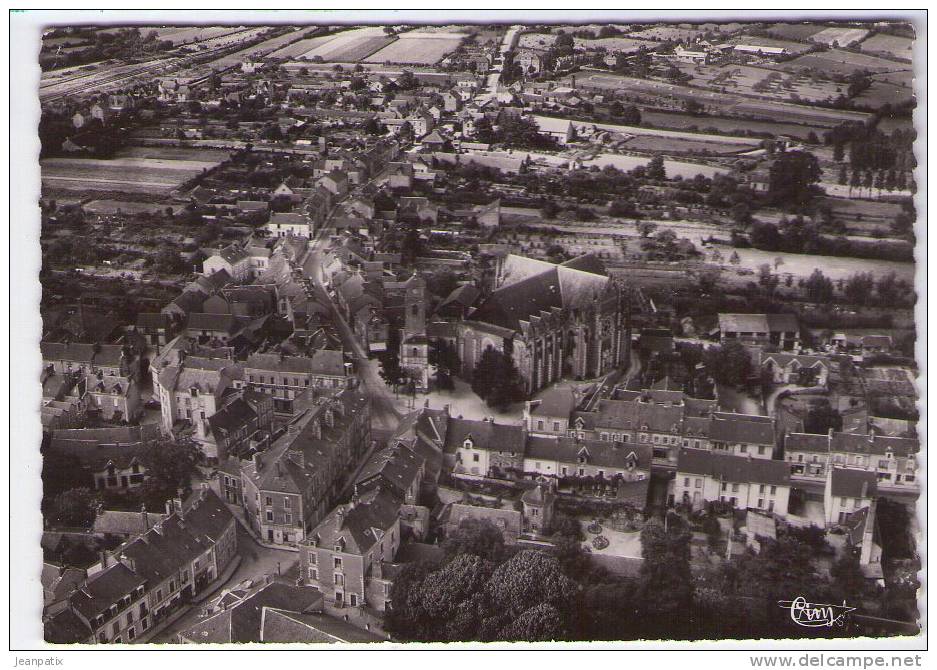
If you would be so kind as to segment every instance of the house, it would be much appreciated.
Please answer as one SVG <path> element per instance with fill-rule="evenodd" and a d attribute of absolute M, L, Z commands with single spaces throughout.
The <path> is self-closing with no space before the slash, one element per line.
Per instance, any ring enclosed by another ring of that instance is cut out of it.
<path fill-rule="evenodd" d="M 763 57 L 777 58 L 788 55 L 789 51 L 783 47 L 769 46 L 753 44 L 734 44 L 734 51 L 738 53 Z"/>
<path fill-rule="evenodd" d="M 189 337 L 195 339 L 202 343 L 211 342 L 221 346 L 226 346 L 230 340 L 239 334 L 250 321 L 250 318 L 240 317 L 227 313 L 191 312 L 186 319 L 184 333 Z"/>
<path fill-rule="evenodd" d="M 166 345 L 174 336 L 173 322 L 169 314 L 161 313 L 138 313 L 135 324 L 136 330 L 144 339 L 147 344 L 156 348 Z"/>
<path fill-rule="evenodd" d="M 146 480 L 146 470 L 143 455 L 158 443 L 159 435 L 158 428 L 152 424 L 114 428 L 86 428 L 53 430 L 48 448 L 50 453 L 73 460 L 87 476 L 90 488 L 102 491 L 122 492 L 138 487 Z"/>
<path fill-rule="evenodd" d="M 308 216 L 304 214 L 291 212 L 288 213 L 272 212 L 268 222 L 265 226 L 265 230 L 273 237 L 281 237 L 294 236 L 308 239 L 313 236 L 314 226 L 312 219 Z"/>
<path fill-rule="evenodd" d="M 552 485 L 546 484 L 538 484 L 535 488 L 525 490 L 520 499 L 522 508 L 524 527 L 524 532 L 542 536 L 552 530 L 553 513 L 556 496 Z"/>
<path fill-rule="evenodd" d="M 448 406 L 440 410 L 427 408 L 419 409 L 404 416 L 388 440 L 387 445 L 403 445 L 422 459 L 424 471 L 421 478 L 421 490 L 430 496 L 435 490 L 442 471 L 444 460 L 455 461 L 452 456 L 446 457 L 444 454 L 450 419 Z"/>
<path fill-rule="evenodd" d="M 338 170 L 334 170 L 319 178 L 318 183 L 336 197 L 341 198 L 349 191 L 349 181 L 348 177 L 345 173 Z"/>
<path fill-rule="evenodd" d="M 274 411 L 280 413 L 293 413 L 293 400 L 311 389 L 318 392 L 348 387 L 351 377 L 350 364 L 345 364 L 342 351 L 322 349 L 313 352 L 312 356 L 291 356 L 273 353 L 263 354 L 252 354 L 244 364 L 243 382 L 248 388 L 270 395 L 273 399 Z"/>
<path fill-rule="evenodd" d="M 430 509 L 419 504 L 425 469 L 425 460 L 403 444 L 394 443 L 375 453 L 365 464 L 356 478 L 354 490 L 359 495 L 376 488 L 383 487 L 391 491 L 401 502 L 399 512 L 402 528 L 408 529 L 413 536 L 420 539 L 429 533 Z"/>
<path fill-rule="evenodd" d="M 827 525 L 844 524 L 851 514 L 863 508 L 871 506 L 878 494 L 876 473 L 870 471 L 858 469 L 833 466 L 829 469 L 825 486 L 824 504 L 825 518 Z"/>
<path fill-rule="evenodd" d="M 92 534 L 105 538 L 117 538 L 124 540 L 144 534 L 160 522 L 164 518 L 162 514 L 147 512 L 144 504 L 139 512 L 97 509 L 92 529 Z"/>
<path fill-rule="evenodd" d="M 712 412 L 709 428 L 709 448 L 715 453 L 749 456 L 759 459 L 772 459 L 776 446 L 776 421 L 771 417 L 740 414 L 732 412 Z"/>
<path fill-rule="evenodd" d="M 673 58 L 678 62 L 699 65 L 704 65 L 710 63 L 710 55 L 708 51 L 692 50 L 685 49 L 683 46 L 678 46 L 674 49 Z"/>
<path fill-rule="evenodd" d="M 244 282 L 250 279 L 252 275 L 251 260 L 250 254 L 243 248 L 236 244 L 230 244 L 208 258 L 203 263 L 203 274 L 212 275 L 224 269 L 235 282 Z"/>
<path fill-rule="evenodd" d="M 251 450 L 262 450 L 269 440 L 272 428 L 274 411 L 272 398 L 265 394 L 245 390 L 240 396 L 233 399 L 207 418 L 207 422 L 199 421 L 196 425 L 196 432 L 193 437 L 204 454 L 214 462 L 224 462 L 231 456 L 242 458 L 248 456 Z"/>
<path fill-rule="evenodd" d="M 574 133 L 574 129 L 572 121 L 568 119 L 560 119 L 548 117 L 536 116 L 533 118 L 539 129 L 539 133 L 554 140 L 560 145 L 564 145 L 572 140 Z"/>
<path fill-rule="evenodd" d="M 826 386 L 829 375 L 830 364 L 826 357 L 798 354 L 776 353 L 767 353 L 761 352 L 760 368 L 767 373 L 770 380 L 776 384 L 796 384 L 802 386 Z"/>
<path fill-rule="evenodd" d="M 579 402 L 576 391 L 572 386 L 555 386 L 547 389 L 537 399 L 525 402 L 523 418 L 528 430 L 531 434 L 539 434 L 561 436 L 565 436 L 569 428 L 569 420 L 577 406 Z"/>
<path fill-rule="evenodd" d="M 518 64 L 525 75 L 532 75 L 537 74 L 545 69 L 545 62 L 542 56 L 534 51 L 526 50 L 516 54 L 514 61 Z"/>
<path fill-rule="evenodd" d="M 869 579 L 875 580 L 880 586 L 884 586 L 884 576 L 882 562 L 882 550 L 881 541 L 878 529 L 877 510 L 877 503 L 874 499 L 870 505 L 848 515 L 841 525 L 845 532 L 846 548 L 855 551 L 858 555 L 860 570 Z"/>
<path fill-rule="evenodd" d="M 341 486 L 370 444 L 370 405 L 367 397 L 353 390 L 346 390 L 331 398 L 321 398 L 316 405 L 308 395 L 303 400 L 304 407 L 288 425 L 286 432 L 265 450 L 254 454 L 252 460 L 243 464 L 241 470 L 244 509 L 247 523 L 262 540 L 271 544 L 297 544 L 306 537 L 332 507 Z"/>
<path fill-rule="evenodd" d="M 154 395 L 160 402 L 162 417 L 161 427 L 164 435 L 172 435 L 174 424 L 178 421 L 188 421 L 194 424 L 205 421 L 221 408 L 223 396 L 233 388 L 235 380 L 240 379 L 243 370 L 228 358 L 210 358 L 184 355 L 182 360 L 177 363 L 151 367 Z"/>
<path fill-rule="evenodd" d="M 830 437 L 830 467 L 858 468 L 875 473 L 878 488 L 881 492 L 912 491 L 920 491 L 920 486 L 917 474 L 917 456 L 920 450 L 920 442 L 916 439 L 871 434 L 865 435 L 841 432 L 834 432 Z"/>
<path fill-rule="evenodd" d="M 825 481 L 827 477 L 830 458 L 830 435 L 819 435 L 815 434 L 791 432 L 785 435 L 783 447 L 784 458 L 790 465 L 792 478 L 810 481 Z"/>
<path fill-rule="evenodd" d="M 743 510 L 756 510 L 774 514 L 783 517 L 787 515 L 791 487 L 789 466 L 781 461 L 740 456 L 722 455 L 700 449 L 684 448 L 679 451 L 674 482 L 672 501 L 676 504 L 686 505 L 695 510 L 703 509 L 707 502 L 718 501 Z"/>
<path fill-rule="evenodd" d="M 85 399 L 87 411 L 106 421 L 117 422 L 134 422 L 142 412 L 142 406 L 139 386 L 134 377 L 121 377 L 104 375 L 102 371 L 86 376 L 84 387 L 87 395 Z"/>
<path fill-rule="evenodd" d="M 463 503 L 452 503 L 447 510 L 447 515 L 440 520 L 444 523 L 445 533 L 450 534 L 459 528 L 463 522 L 472 520 L 488 522 L 495 526 L 501 533 L 506 544 L 516 544 L 524 531 L 524 517 L 521 511 L 511 508 L 499 508 Z"/>
<path fill-rule="evenodd" d="M 723 344 L 730 340 L 735 340 L 744 344 L 757 345 L 770 345 L 785 351 L 789 350 L 798 351 L 800 347 L 800 330 L 796 315 L 790 314 L 718 314 L 720 340 Z"/>
<path fill-rule="evenodd" d="M 382 564 L 392 563 L 400 545 L 399 499 L 383 487 L 377 487 L 355 498 L 349 503 L 339 505 L 320 522 L 300 546 L 300 565 L 302 582 L 313 586 L 323 593 L 327 606 L 336 608 L 368 606 L 380 612 L 384 611 L 390 598 L 389 584 L 380 589 L 372 589 L 370 581 L 381 574 Z"/>
<path fill-rule="evenodd" d="M 493 419 L 475 420 L 450 418 L 447 427 L 444 450 L 448 464 L 455 474 L 463 474 L 487 476 L 507 471 L 521 471 L 524 463 L 525 439 L 525 430 L 523 426 L 496 423 Z"/>
<path fill-rule="evenodd" d="M 57 374 L 66 374 L 76 372 L 85 375 L 101 373 L 106 376 L 133 376 L 135 358 L 131 349 L 125 345 L 117 344 L 91 344 L 75 342 L 66 343 L 42 341 L 40 347 L 44 367 L 51 367 Z"/>
<path fill-rule="evenodd" d="M 458 321 L 464 320 L 468 315 L 482 294 L 477 287 L 472 284 L 462 284 L 456 288 L 438 304 L 435 312 L 435 316 L 442 319 Z"/>

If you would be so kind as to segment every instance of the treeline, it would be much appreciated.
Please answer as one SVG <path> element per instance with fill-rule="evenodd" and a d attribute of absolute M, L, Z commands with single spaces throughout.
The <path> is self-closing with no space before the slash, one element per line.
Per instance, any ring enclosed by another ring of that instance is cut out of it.
<path fill-rule="evenodd" d="M 830 237 L 821 234 L 817 226 L 799 216 L 792 220 L 782 219 L 780 225 L 768 222 L 755 222 L 747 237 L 739 233 L 733 233 L 732 238 L 733 245 L 740 248 L 752 247 L 764 251 L 849 257 L 906 262 L 914 262 L 914 246 L 906 242 L 884 241 L 879 240 L 871 241 L 854 240 L 843 237 Z"/>

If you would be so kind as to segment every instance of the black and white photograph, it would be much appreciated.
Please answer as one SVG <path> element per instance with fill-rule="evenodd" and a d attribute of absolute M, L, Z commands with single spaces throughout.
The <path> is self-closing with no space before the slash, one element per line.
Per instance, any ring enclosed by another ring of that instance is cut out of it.
<path fill-rule="evenodd" d="M 11 257 L 34 255 L 35 267 L 10 276 L 35 324 L 11 350 L 18 363 L 12 428 L 30 431 L 11 441 L 11 542 L 32 557 L 11 576 L 18 594 L 10 612 L 38 638 L 22 644 L 50 652 L 105 646 L 176 650 L 203 645 L 380 648 L 578 648 L 595 642 L 652 649 L 678 643 L 784 641 L 793 650 L 824 642 L 841 649 L 925 648 L 926 188 L 926 11 L 676 11 L 407 11 L 206 13 L 182 10 L 12 13 L 36 31 L 34 50 L 11 50 L 11 68 L 36 73 L 23 93 L 30 149 L 11 172 L 35 172 L 36 183 L 11 238 Z"/>

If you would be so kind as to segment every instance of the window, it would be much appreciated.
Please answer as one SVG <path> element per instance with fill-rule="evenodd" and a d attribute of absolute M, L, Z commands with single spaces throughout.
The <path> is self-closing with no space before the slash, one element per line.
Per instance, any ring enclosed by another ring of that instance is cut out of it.
<path fill-rule="evenodd" d="M 558 422 L 554 422 L 553 425 L 553 430 L 554 432 L 558 432 L 560 429 L 560 423 Z"/>
<path fill-rule="evenodd" d="M 128 630 L 128 639 L 132 641 L 135 637 L 135 630 L 133 626 L 131 626 Z"/>
<path fill-rule="evenodd" d="M 684 480 L 684 487 L 687 487 L 687 489 L 690 485 L 690 481 L 689 477 L 685 477 Z"/>
<path fill-rule="evenodd" d="M 266 501 L 265 501 L 267 506 L 271 506 L 273 505 L 273 501 L 272 497 L 268 496 L 266 496 Z"/>
<path fill-rule="evenodd" d="M 473 462 L 479 462 L 480 460 L 479 454 L 473 454 Z"/>
<path fill-rule="evenodd" d="M 694 488 L 702 488 L 702 479 L 700 478 L 696 478 L 694 484 Z"/>
<path fill-rule="evenodd" d="M 342 567 L 342 558 L 340 557 L 333 557 L 333 560 L 334 568 L 339 569 L 343 568 Z"/>
<path fill-rule="evenodd" d="M 274 515 L 272 511 L 267 511 L 266 514 L 266 519 L 269 523 L 274 521 Z"/>
<path fill-rule="evenodd" d="M 535 469 L 539 470 L 542 467 L 541 462 L 536 462 L 535 465 Z"/>
<path fill-rule="evenodd" d="M 759 497 L 757 507 L 759 508 L 763 508 L 764 506 L 764 500 L 760 498 Z"/>
<path fill-rule="evenodd" d="M 745 444 L 741 444 L 740 447 L 740 453 L 747 453 L 748 447 L 749 446 Z"/>
<path fill-rule="evenodd" d="M 285 509 L 290 509 L 291 507 L 291 499 L 288 497 L 284 497 L 284 500 L 283 505 Z"/>
<path fill-rule="evenodd" d="M 759 484 L 759 493 L 763 494 L 764 493 L 766 488 L 765 485 L 761 484 L 760 486 Z"/>
<path fill-rule="evenodd" d="M 343 586 L 344 584 L 344 575 L 340 573 L 334 573 L 333 577 L 334 579 L 334 584 L 338 586 Z"/>
<path fill-rule="evenodd" d="M 292 523 L 292 516 L 289 512 L 284 515 L 285 517 L 284 521 L 287 525 Z"/>
<path fill-rule="evenodd" d="M 759 446 L 758 449 L 758 454 L 760 455 L 764 455 L 765 451 L 765 447 L 763 446 Z"/>
<path fill-rule="evenodd" d="M 308 553 L 308 563 L 312 565 L 316 565 L 317 563 L 317 555 L 315 552 L 312 552 Z"/>
<path fill-rule="evenodd" d="M 352 607 L 356 607 L 358 603 L 356 594 L 350 594 L 350 603 Z"/>
<path fill-rule="evenodd" d="M 119 621 L 114 621 L 112 625 L 112 634 L 116 636 L 117 635 L 119 634 L 120 630 L 120 626 Z"/>
<path fill-rule="evenodd" d="M 737 483 L 733 483 L 732 486 L 732 492 L 734 492 L 734 493 L 739 491 L 739 484 Z"/>
<path fill-rule="evenodd" d="M 722 482 L 721 489 L 723 491 L 727 491 L 727 486 L 728 486 L 726 482 Z"/>
<path fill-rule="evenodd" d="M 773 512 L 774 510 L 775 502 L 772 500 L 770 500 L 768 506 L 768 510 L 769 512 Z"/>
<path fill-rule="evenodd" d="M 544 422 L 542 420 L 538 420 L 537 424 L 537 428 L 538 430 L 542 430 L 544 426 Z"/>
<path fill-rule="evenodd" d="M 309 579 L 312 580 L 317 581 L 318 579 L 318 575 L 317 568 L 313 567 L 308 568 Z"/>
<path fill-rule="evenodd" d="M 770 493 L 773 495 L 776 494 L 777 490 L 777 486 L 773 485 L 772 485 L 770 489 Z"/>

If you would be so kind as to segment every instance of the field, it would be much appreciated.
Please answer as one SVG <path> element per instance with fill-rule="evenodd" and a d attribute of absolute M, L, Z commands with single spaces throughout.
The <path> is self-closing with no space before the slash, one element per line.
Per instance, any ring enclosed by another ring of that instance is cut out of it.
<path fill-rule="evenodd" d="M 780 23 L 772 25 L 768 29 L 769 33 L 777 38 L 786 40 L 803 41 L 824 30 L 824 26 L 811 24 L 799 24 Z"/>
<path fill-rule="evenodd" d="M 176 147 L 172 146 L 156 147 L 128 146 L 120 149 L 114 156 L 119 159 L 129 158 L 167 160 L 190 161 L 216 164 L 229 158 L 231 152 L 215 149 L 203 149 L 184 147 Z"/>
<path fill-rule="evenodd" d="M 422 64 L 428 65 L 435 63 L 457 48 L 466 35 L 458 33 L 422 33 L 412 32 L 399 35 L 399 39 L 373 54 L 363 60 L 367 62 L 379 63 L 384 62 L 411 64 L 417 65 Z"/>
<path fill-rule="evenodd" d="M 632 78 L 606 73 L 583 73 L 577 74 L 577 84 L 584 88 L 608 89 L 625 92 L 630 95 L 641 94 L 667 97 L 680 102 L 691 99 L 700 102 L 709 113 L 721 116 L 734 114 L 752 116 L 774 122 L 815 124 L 831 127 L 845 121 L 863 121 L 870 117 L 868 113 L 805 106 L 773 101 L 755 100 L 744 96 L 727 93 L 704 91 L 659 81 Z M 704 124 L 705 120 L 701 119 L 699 124 Z"/>
<path fill-rule="evenodd" d="M 556 35 L 552 34 L 534 33 L 528 33 L 520 36 L 518 43 L 518 49 L 524 49 L 547 50 L 552 46 L 556 39 Z"/>
<path fill-rule="evenodd" d="M 299 57 L 309 59 L 319 58 L 327 62 L 356 62 L 363 59 L 384 46 L 394 41 L 394 38 L 386 35 L 381 27 L 364 27 L 341 32 L 330 39 L 315 46 Z"/>
<path fill-rule="evenodd" d="M 171 41 L 174 46 L 196 43 L 230 34 L 239 31 L 246 30 L 245 26 L 236 27 L 232 26 L 222 27 L 177 26 L 173 27 L 159 26 L 118 26 L 100 32 L 112 32 L 122 28 L 138 27 L 141 35 L 145 36 L 155 30 L 160 41 Z"/>
<path fill-rule="evenodd" d="M 717 174 L 725 174 L 727 170 L 711 166 L 679 161 L 665 160 L 664 165 L 668 177 L 679 176 L 690 180 L 698 174 L 711 178 Z M 646 157 L 631 156 L 614 154 L 601 154 L 594 158 L 583 162 L 583 166 L 588 168 L 594 165 L 600 168 L 607 165 L 611 165 L 623 171 L 628 171 L 642 165 L 646 165 L 650 159 Z"/>
<path fill-rule="evenodd" d="M 302 57 L 305 54 L 335 39 L 339 35 L 335 34 L 320 36 L 303 39 L 275 51 L 269 55 L 270 58 L 283 59 L 293 59 Z"/>
<path fill-rule="evenodd" d="M 745 65 L 725 65 L 713 68 L 699 68 L 686 64 L 682 69 L 693 78 L 692 85 L 730 91 L 758 97 L 771 97 L 785 102 L 795 95 L 800 99 L 810 101 L 834 98 L 841 92 L 841 87 L 825 81 L 815 81 L 809 77 L 793 74 L 783 75 L 775 70 Z"/>
<path fill-rule="evenodd" d="M 913 93 L 911 88 L 887 81 L 875 81 L 869 89 L 865 90 L 862 94 L 855 98 L 855 102 L 871 108 L 876 109 L 886 104 L 893 104 L 904 102 L 912 98 Z"/>
<path fill-rule="evenodd" d="M 835 72 L 847 75 L 859 69 L 866 69 L 872 72 L 882 72 L 908 70 L 907 66 L 874 56 L 860 53 L 855 53 L 836 49 L 832 49 L 826 52 L 813 53 L 801 56 L 780 66 L 786 69 L 797 68 L 815 68 L 825 74 Z"/>
<path fill-rule="evenodd" d="M 879 34 L 871 36 L 860 45 L 861 51 L 888 54 L 900 58 L 910 60 L 912 55 L 913 40 L 909 38 L 883 34 Z"/>
<path fill-rule="evenodd" d="M 256 45 L 230 54 L 212 62 L 212 67 L 227 67 L 237 65 L 250 57 L 258 58 L 267 55 L 272 51 L 283 48 L 289 48 L 288 44 L 297 40 L 302 36 L 308 34 L 317 28 L 311 28 L 297 31 L 291 31 L 279 36 L 264 41 Z"/>
<path fill-rule="evenodd" d="M 629 36 L 647 40 L 662 41 L 690 41 L 702 33 L 699 29 L 691 28 L 684 28 L 676 26 L 657 26 L 644 30 L 636 30 L 630 33 Z"/>
<path fill-rule="evenodd" d="M 869 33 L 869 29 L 861 28 L 837 27 L 825 28 L 825 29 L 810 37 L 811 42 L 825 44 L 831 46 L 835 45 L 843 47 L 848 46 L 863 39 Z"/>
<path fill-rule="evenodd" d="M 645 41 L 621 37 L 612 37 L 597 39 L 584 39 L 576 37 L 574 40 L 575 47 L 590 50 L 604 49 L 607 53 L 616 53 L 620 52 L 629 53 L 638 51 L 642 47 L 648 47 Z"/>
<path fill-rule="evenodd" d="M 715 117 L 696 117 L 677 113 L 642 110 L 642 117 L 644 122 L 654 126 L 692 130 L 697 130 L 708 133 L 717 133 L 740 134 L 746 131 L 784 135 L 805 139 L 810 132 L 814 132 L 820 137 L 827 128 L 823 126 L 814 126 L 785 123 L 778 123 L 767 121 L 756 121 Z"/>
<path fill-rule="evenodd" d="M 145 213 L 156 214 L 165 212 L 166 208 L 165 204 L 145 203 L 131 201 L 111 200 L 95 200 L 82 205 L 82 209 L 87 212 L 105 216 L 119 214 L 127 214 L 132 215 Z"/>
<path fill-rule="evenodd" d="M 43 184 L 51 188 L 87 191 L 113 191 L 129 193 L 167 194 L 189 179 L 217 165 L 218 161 L 183 160 L 127 157 L 108 160 L 81 158 L 53 158 L 40 161 Z"/>
<path fill-rule="evenodd" d="M 657 137 L 650 135 L 642 135 L 626 142 L 624 148 L 628 150 L 642 152 L 681 153 L 693 155 L 710 155 L 714 156 L 735 154 L 755 147 L 754 143 L 747 147 L 735 143 L 702 141 L 678 138 Z"/>

